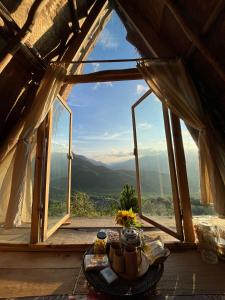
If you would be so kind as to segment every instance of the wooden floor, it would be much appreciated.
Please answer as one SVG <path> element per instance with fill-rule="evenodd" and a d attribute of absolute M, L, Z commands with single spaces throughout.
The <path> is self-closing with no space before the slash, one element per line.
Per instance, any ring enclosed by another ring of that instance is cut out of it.
<path fill-rule="evenodd" d="M 87 291 L 87 286 L 83 276 L 80 271 L 80 267 L 82 259 L 82 253 L 64 252 L 53 252 L 49 253 L 43 252 L 2 252 L 0 255 L 0 298 L 35 296 L 65 294 L 85 294 Z M 221 262 L 215 265 L 208 265 L 203 262 L 199 253 L 194 250 L 189 250 L 184 252 L 173 252 L 165 264 L 165 269 L 164 274 L 158 286 L 159 294 L 163 296 L 168 295 L 196 296 L 197 295 L 225 295 L 225 263 Z"/>

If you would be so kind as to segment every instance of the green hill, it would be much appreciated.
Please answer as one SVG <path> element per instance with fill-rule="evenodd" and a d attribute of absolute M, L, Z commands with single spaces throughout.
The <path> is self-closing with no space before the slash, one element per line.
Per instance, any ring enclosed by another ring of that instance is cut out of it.
<path fill-rule="evenodd" d="M 81 156 L 75 154 L 72 164 L 72 173 L 71 188 L 73 191 L 77 191 L 101 193 L 109 193 L 120 192 L 123 186 L 128 183 L 134 186 L 136 185 L 136 175 L 135 171 L 129 170 L 113 170 L 104 166 L 99 166 L 94 164 L 87 159 L 85 159 Z M 142 187 L 146 192 L 151 193 L 158 194 L 160 191 L 160 183 L 164 189 L 164 193 L 170 193 L 170 179 L 168 174 L 159 174 L 154 171 L 150 172 L 142 172 Z"/>

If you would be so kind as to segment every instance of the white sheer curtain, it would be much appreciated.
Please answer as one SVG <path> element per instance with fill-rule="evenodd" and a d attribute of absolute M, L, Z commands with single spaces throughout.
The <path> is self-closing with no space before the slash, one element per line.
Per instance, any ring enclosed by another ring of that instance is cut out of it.
<path fill-rule="evenodd" d="M 28 113 L 15 128 L 0 150 L 0 223 L 4 224 L 6 228 L 20 225 L 22 221 L 28 221 L 30 215 L 32 203 L 32 174 L 31 170 L 32 160 L 32 154 L 34 151 L 36 144 L 36 133 L 38 128 L 45 118 L 51 106 L 61 87 L 66 74 L 65 67 L 57 65 L 53 65 L 48 68 L 42 80 L 33 103 Z"/>
<path fill-rule="evenodd" d="M 220 216 L 225 216 L 225 147 L 224 143 L 220 138 L 209 118 L 205 114 L 196 89 L 181 60 L 169 60 L 167 61 L 159 60 L 147 61 L 138 64 L 138 68 L 146 81 L 150 87 L 160 100 L 164 102 L 168 107 L 191 127 L 198 130 L 198 137 L 197 142 L 199 150 L 200 164 L 200 174 L 201 200 L 203 204 L 209 204 L 213 202 L 215 210 Z"/>

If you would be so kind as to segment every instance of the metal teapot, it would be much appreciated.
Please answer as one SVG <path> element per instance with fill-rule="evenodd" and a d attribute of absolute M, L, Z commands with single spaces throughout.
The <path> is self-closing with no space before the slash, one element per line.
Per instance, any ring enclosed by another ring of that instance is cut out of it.
<path fill-rule="evenodd" d="M 122 244 L 125 246 L 134 246 L 136 247 L 140 245 L 140 240 L 139 231 L 134 227 L 129 227 L 127 228 L 123 228 L 121 236 Z"/>

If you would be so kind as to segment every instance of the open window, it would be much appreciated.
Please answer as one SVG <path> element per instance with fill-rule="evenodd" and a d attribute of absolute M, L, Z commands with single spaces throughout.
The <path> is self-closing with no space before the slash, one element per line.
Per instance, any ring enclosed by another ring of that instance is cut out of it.
<path fill-rule="evenodd" d="M 140 215 L 143 219 L 151 223 L 162 230 L 183 241 L 183 235 L 180 204 L 179 200 L 174 157 L 168 110 L 149 89 L 132 107 L 132 113 L 134 140 L 134 150 L 136 165 L 136 173 Z"/>
<path fill-rule="evenodd" d="M 47 141 L 47 155 L 46 159 L 47 163 L 46 168 L 46 181 L 44 194 L 45 194 L 44 201 L 42 225 L 42 240 L 46 240 L 51 235 L 69 218 L 70 212 L 70 192 L 71 170 L 71 136 L 72 120 L 71 111 L 65 102 L 58 97 L 54 101 L 49 117 L 49 135 Z"/>

